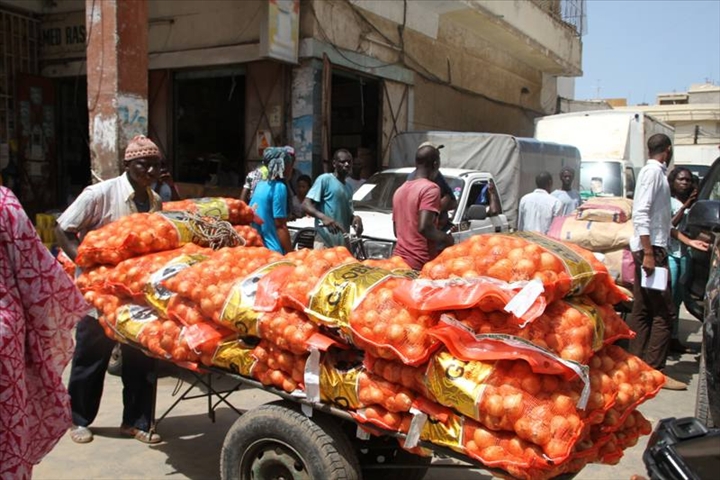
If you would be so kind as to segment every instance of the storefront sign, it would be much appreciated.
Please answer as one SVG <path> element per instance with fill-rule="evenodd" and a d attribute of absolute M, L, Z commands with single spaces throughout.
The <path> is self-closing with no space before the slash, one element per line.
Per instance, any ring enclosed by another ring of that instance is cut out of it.
<path fill-rule="evenodd" d="M 84 57 L 87 37 L 85 18 L 84 11 L 58 14 L 52 14 L 44 16 L 41 25 L 41 58 L 44 60 L 71 57 Z"/>
<path fill-rule="evenodd" d="M 271 58 L 291 63 L 297 63 L 298 59 L 299 33 L 299 12 L 300 4 L 299 0 L 269 0 L 264 8 L 265 18 L 261 23 L 260 34 L 260 56 Z"/>

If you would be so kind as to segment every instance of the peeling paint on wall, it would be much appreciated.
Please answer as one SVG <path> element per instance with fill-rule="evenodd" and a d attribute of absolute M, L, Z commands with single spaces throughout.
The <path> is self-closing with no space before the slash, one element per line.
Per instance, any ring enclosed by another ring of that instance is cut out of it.
<path fill-rule="evenodd" d="M 118 125 L 119 135 L 118 149 L 123 152 L 131 138 L 137 135 L 146 135 L 147 131 L 148 121 L 147 117 L 148 113 L 148 104 L 147 99 L 135 95 L 119 94 L 117 102 Z"/>
<path fill-rule="evenodd" d="M 297 118 L 293 118 L 292 126 L 293 138 L 293 143 L 296 153 L 297 168 L 305 174 L 312 175 L 312 149 L 313 119 L 312 115 L 307 115 Z"/>

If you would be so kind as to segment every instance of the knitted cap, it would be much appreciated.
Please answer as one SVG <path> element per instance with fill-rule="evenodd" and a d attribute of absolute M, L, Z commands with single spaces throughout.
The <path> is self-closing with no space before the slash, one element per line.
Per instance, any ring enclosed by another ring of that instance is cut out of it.
<path fill-rule="evenodd" d="M 129 143 L 125 151 L 124 160 L 132 160 L 140 158 L 146 158 L 150 157 L 161 158 L 161 154 L 159 149 L 155 143 L 143 135 L 136 135 Z"/>

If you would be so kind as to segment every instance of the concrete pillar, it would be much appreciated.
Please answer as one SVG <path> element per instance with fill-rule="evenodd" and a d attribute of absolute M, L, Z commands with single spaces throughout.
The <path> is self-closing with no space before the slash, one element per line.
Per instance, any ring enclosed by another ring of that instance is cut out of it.
<path fill-rule="evenodd" d="M 148 11 L 147 0 L 124 1 L 120 0 L 86 0 L 87 56 L 87 82 L 90 144 L 93 181 L 103 180 L 115 177 L 123 171 L 122 158 L 129 139 L 138 134 L 147 135 L 148 101 Z"/>
<path fill-rule="evenodd" d="M 316 59 L 302 59 L 299 66 L 293 67 L 291 100 L 292 106 L 292 144 L 296 151 L 296 168 L 314 178 L 324 172 L 321 154 L 322 106 L 322 62 Z"/>

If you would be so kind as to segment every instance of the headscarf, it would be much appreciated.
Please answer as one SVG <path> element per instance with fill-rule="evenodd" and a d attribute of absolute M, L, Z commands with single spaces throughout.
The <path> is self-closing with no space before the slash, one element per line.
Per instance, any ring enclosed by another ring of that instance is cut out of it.
<path fill-rule="evenodd" d="M 268 180 L 272 180 L 283 179 L 286 166 L 292 163 L 294 159 L 294 148 L 287 146 L 282 147 L 268 147 L 263 152 L 263 163 L 267 165 L 268 171 Z"/>

